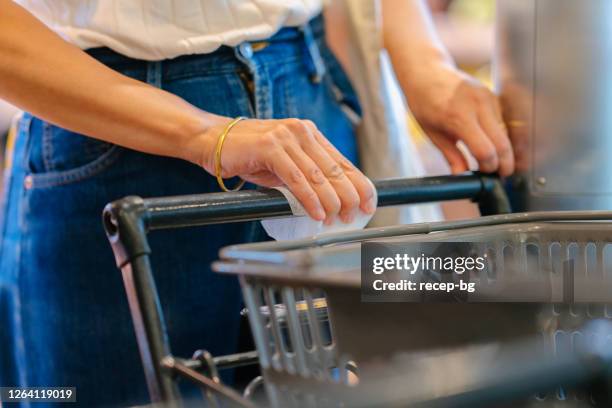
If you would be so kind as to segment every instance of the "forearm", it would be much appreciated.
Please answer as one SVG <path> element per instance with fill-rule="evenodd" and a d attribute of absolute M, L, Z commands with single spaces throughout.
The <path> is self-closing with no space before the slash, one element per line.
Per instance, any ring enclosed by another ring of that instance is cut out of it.
<path fill-rule="evenodd" d="M 202 111 L 176 96 L 122 75 L 106 67 L 75 47 L 65 42 L 26 11 L 9 0 L 0 0 L 0 97 L 48 121 L 71 130 L 96 138 L 148 153 L 177 157 L 201 164 L 213 142 L 204 139 L 205 130 L 220 118 Z"/>
<path fill-rule="evenodd" d="M 427 73 L 432 66 L 454 66 L 453 60 L 436 33 L 428 8 L 423 0 L 382 0 L 383 36 L 384 45 L 388 52 L 404 93 L 410 88 L 409 80 Z"/>

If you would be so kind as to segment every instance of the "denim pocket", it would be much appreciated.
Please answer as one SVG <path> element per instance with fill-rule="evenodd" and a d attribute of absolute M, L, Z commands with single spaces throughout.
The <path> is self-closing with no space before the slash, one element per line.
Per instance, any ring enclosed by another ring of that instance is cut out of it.
<path fill-rule="evenodd" d="M 77 182 L 96 175 L 112 165 L 116 160 L 122 150 L 119 146 L 82 135 L 62 128 L 36 118 L 32 118 L 29 131 L 30 143 L 28 157 L 28 170 L 33 188 L 44 187 L 49 187 Z"/>

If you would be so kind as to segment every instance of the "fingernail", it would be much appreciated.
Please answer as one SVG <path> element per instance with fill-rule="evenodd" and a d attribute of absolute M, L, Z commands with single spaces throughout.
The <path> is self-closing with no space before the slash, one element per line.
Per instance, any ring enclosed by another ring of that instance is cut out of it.
<path fill-rule="evenodd" d="M 354 222 L 354 221 L 356 217 L 356 216 L 355 212 L 351 212 L 351 214 L 349 216 L 348 223 L 350 223 Z"/>
<path fill-rule="evenodd" d="M 328 226 L 332 224 L 333 222 L 333 217 L 328 217 L 323 221 L 324 225 Z"/>
<path fill-rule="evenodd" d="M 483 170 L 488 172 L 492 172 L 498 169 L 498 164 L 496 160 L 490 160 L 483 163 Z"/>
<path fill-rule="evenodd" d="M 376 208 L 376 201 L 372 198 L 366 202 L 365 207 L 364 209 L 366 213 L 371 214 L 375 212 Z"/>
<path fill-rule="evenodd" d="M 317 208 L 315 211 L 315 219 L 318 221 L 322 221 L 326 218 L 326 214 L 324 210 L 321 208 Z"/>
<path fill-rule="evenodd" d="M 343 223 L 348 224 L 352 223 L 354 219 L 354 214 L 352 211 L 341 215 L 341 219 Z"/>

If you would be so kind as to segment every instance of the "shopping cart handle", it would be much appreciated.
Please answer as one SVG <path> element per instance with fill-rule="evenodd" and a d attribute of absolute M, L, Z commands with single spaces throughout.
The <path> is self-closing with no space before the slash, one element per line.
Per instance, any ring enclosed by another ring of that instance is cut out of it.
<path fill-rule="evenodd" d="M 105 207 L 103 214 L 104 227 L 116 257 L 118 266 L 125 264 L 130 258 L 150 252 L 144 235 L 150 230 L 204 225 L 255 220 L 272 217 L 291 215 L 291 210 L 287 200 L 279 191 L 272 189 L 263 189 L 224 193 L 214 193 L 145 199 L 135 196 L 131 196 L 112 202 Z M 374 182 L 378 193 L 378 206 L 386 206 L 444 201 L 462 199 L 470 199 L 478 203 L 483 215 L 510 213 L 510 205 L 500 180 L 494 176 L 475 173 L 469 173 L 464 175 L 417 178 L 405 178 L 378 180 Z"/>

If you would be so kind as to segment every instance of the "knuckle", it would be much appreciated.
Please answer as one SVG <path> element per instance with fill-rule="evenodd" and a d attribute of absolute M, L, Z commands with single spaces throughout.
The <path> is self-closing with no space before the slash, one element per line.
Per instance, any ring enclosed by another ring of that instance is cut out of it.
<path fill-rule="evenodd" d="M 300 183 L 304 180 L 304 176 L 302 172 L 299 169 L 295 168 L 297 169 L 292 169 L 289 174 L 289 179 L 290 177 L 291 182 L 296 184 Z"/>
<path fill-rule="evenodd" d="M 277 128 L 275 132 L 275 133 L 279 139 L 285 139 L 290 138 L 293 133 L 290 126 L 285 125 L 287 124 L 281 123 Z"/>
<path fill-rule="evenodd" d="M 302 120 L 294 118 L 284 119 L 283 124 L 290 132 L 295 133 L 304 133 L 306 129 L 306 127 Z"/>
<path fill-rule="evenodd" d="M 318 167 L 314 167 L 309 170 L 309 178 L 313 184 L 318 185 L 324 184 L 326 180 L 325 177 L 321 171 Z"/>
<path fill-rule="evenodd" d="M 259 141 L 259 146 L 267 150 L 268 151 L 274 148 L 278 147 L 278 138 L 277 138 L 275 133 L 271 132 L 269 132 L 262 135 Z"/>
<path fill-rule="evenodd" d="M 311 144 L 315 142 L 315 139 L 314 134 L 308 131 L 306 131 L 299 134 L 300 140 L 304 143 L 306 143 Z"/>
<path fill-rule="evenodd" d="M 353 172 L 356 170 L 352 163 L 347 159 L 344 158 L 340 160 L 340 165 L 343 171 L 348 173 L 349 172 Z"/>
<path fill-rule="evenodd" d="M 296 138 L 294 134 L 286 126 L 282 125 L 274 131 L 274 136 L 278 145 L 286 148 L 295 143 Z"/>
<path fill-rule="evenodd" d="M 340 165 L 336 163 L 333 163 L 327 170 L 327 177 L 333 179 L 338 179 L 343 177 L 344 173 Z"/>
<path fill-rule="evenodd" d="M 448 109 L 446 113 L 447 123 L 450 129 L 457 131 L 459 131 L 464 128 L 465 122 L 464 113 L 460 110 L 453 107 Z"/>
<path fill-rule="evenodd" d="M 311 120 L 307 119 L 303 120 L 302 121 L 303 125 L 308 128 L 312 130 L 317 129 L 317 127 L 315 123 Z"/>
<path fill-rule="evenodd" d="M 287 119 L 287 121 L 282 125 L 286 131 L 288 136 L 291 140 L 301 144 L 307 143 L 311 143 L 313 136 L 312 132 L 304 125 L 303 121 L 296 119 Z"/>
<path fill-rule="evenodd" d="M 302 124 L 302 120 L 295 118 L 286 118 L 288 119 L 284 119 L 283 122 L 286 126 L 291 127 L 295 127 L 299 128 L 303 126 Z"/>

